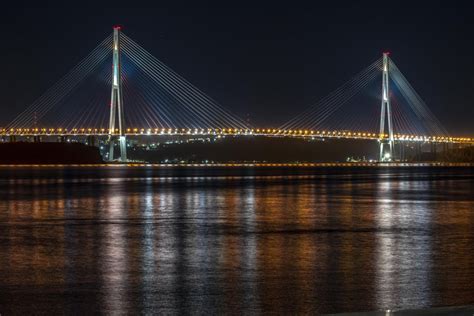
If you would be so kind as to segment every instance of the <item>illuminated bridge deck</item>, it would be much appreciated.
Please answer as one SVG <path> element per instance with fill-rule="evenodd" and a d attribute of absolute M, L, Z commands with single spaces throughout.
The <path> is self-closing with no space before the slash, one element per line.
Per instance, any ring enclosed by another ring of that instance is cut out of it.
<path fill-rule="evenodd" d="M 388 139 L 388 134 L 381 134 L 366 132 L 340 131 L 289 130 L 273 129 L 220 129 L 216 128 L 206 129 L 163 129 L 129 128 L 125 130 L 125 136 L 255 136 L 278 137 L 309 138 L 327 138 L 373 140 Z M 42 136 L 99 136 L 120 135 L 117 129 L 111 134 L 108 129 L 102 128 L 76 128 L 72 129 L 54 128 L 19 128 L 17 129 L 0 129 L 0 135 L 8 137 L 13 136 L 25 137 Z M 474 137 L 457 137 L 414 135 L 410 135 L 394 134 L 394 141 L 419 142 L 442 143 L 451 143 L 474 144 Z"/>

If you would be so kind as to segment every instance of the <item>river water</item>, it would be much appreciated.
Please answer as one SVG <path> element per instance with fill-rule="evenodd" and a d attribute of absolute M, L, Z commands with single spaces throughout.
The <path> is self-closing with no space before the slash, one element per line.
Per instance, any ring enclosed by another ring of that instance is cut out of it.
<path fill-rule="evenodd" d="M 327 313 L 474 304 L 474 171 L 468 168 L 232 168 L 163 168 L 143 167 L 13 168 L 0 168 L 0 315 L 34 313 L 105 313 L 184 314 Z"/>

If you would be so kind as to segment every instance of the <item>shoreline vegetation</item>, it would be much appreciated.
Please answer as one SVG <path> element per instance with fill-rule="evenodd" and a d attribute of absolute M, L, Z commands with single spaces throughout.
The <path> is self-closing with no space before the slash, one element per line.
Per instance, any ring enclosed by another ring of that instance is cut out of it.
<path fill-rule="evenodd" d="M 10 143 L 0 143 L 0 165 L 18 165 L 41 164 L 47 165 L 60 164 L 102 164 L 103 161 L 98 148 L 80 143 L 56 143 L 50 142 L 38 143 L 16 142 Z"/>

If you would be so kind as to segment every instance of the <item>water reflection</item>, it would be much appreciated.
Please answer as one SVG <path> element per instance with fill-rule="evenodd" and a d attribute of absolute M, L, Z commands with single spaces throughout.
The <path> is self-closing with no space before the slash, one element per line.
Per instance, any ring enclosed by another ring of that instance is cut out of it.
<path fill-rule="evenodd" d="M 413 183 L 406 181 L 395 182 L 385 181 L 378 184 L 379 195 L 386 197 L 379 200 L 379 204 L 377 216 L 377 224 L 382 230 L 377 239 L 378 244 L 377 255 L 377 301 L 379 306 L 396 306 L 398 301 L 404 306 L 410 307 L 423 306 L 431 306 L 429 277 L 431 268 L 431 239 L 432 233 L 430 229 L 432 206 L 425 200 L 412 200 L 406 197 L 407 193 L 415 191 L 420 192 L 432 192 L 431 183 Z"/>
<path fill-rule="evenodd" d="M 106 198 L 102 218 L 108 222 L 104 225 L 101 225 L 102 233 L 101 231 L 99 243 L 101 248 L 100 268 L 101 268 L 100 276 L 102 280 L 100 284 L 103 297 L 102 305 L 109 311 L 117 312 L 118 311 L 126 311 L 127 294 L 125 290 L 128 265 L 131 262 L 127 256 L 128 246 L 126 232 L 126 227 L 123 222 L 126 216 L 126 203 L 125 205 L 126 195 L 118 194 L 112 187 Z"/>
<path fill-rule="evenodd" d="M 259 312 L 292 313 L 338 312 L 472 303 L 474 276 L 474 194 L 473 178 L 469 169 L 438 169 L 435 176 L 427 169 L 385 171 L 375 169 L 337 170 L 293 172 L 281 171 L 218 170 L 207 176 L 198 170 L 176 171 L 149 169 L 114 169 L 95 174 L 88 170 L 18 172 L 14 174 L 3 169 L 0 184 L 0 229 L 0 312 L 37 312 L 55 310 L 59 312 L 148 313 L 253 313 Z"/>

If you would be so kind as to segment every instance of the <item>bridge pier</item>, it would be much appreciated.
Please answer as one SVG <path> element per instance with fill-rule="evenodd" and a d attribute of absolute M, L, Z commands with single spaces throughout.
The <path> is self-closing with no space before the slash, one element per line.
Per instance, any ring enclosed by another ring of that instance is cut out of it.
<path fill-rule="evenodd" d="M 96 146 L 96 137 L 93 135 L 88 135 L 86 139 L 86 145 L 92 146 Z"/>
<path fill-rule="evenodd" d="M 36 143 L 40 143 L 41 141 L 41 136 L 36 135 L 34 136 L 33 137 L 33 142 Z"/>
<path fill-rule="evenodd" d="M 126 148 L 127 150 L 126 141 L 126 136 L 124 135 L 119 137 L 120 149 L 120 154 L 121 154 L 120 158 L 121 162 L 126 162 L 127 160 L 127 155 Z"/>
<path fill-rule="evenodd" d="M 390 140 L 381 139 L 380 141 L 379 139 L 379 146 L 380 150 L 379 155 L 379 161 L 382 162 L 389 162 L 394 160 L 394 149 L 395 145 L 393 140 L 388 139 Z M 387 146 L 388 144 L 388 151 L 384 150 Z"/>
<path fill-rule="evenodd" d="M 109 155 L 108 159 L 109 161 L 113 161 L 114 160 L 115 148 L 115 143 L 117 139 L 119 147 L 120 152 L 120 156 L 118 157 L 120 162 L 127 162 L 127 153 L 126 136 L 124 135 L 117 138 L 113 136 L 110 137 L 109 144 Z"/>
<path fill-rule="evenodd" d="M 416 142 L 415 144 L 416 152 L 416 157 L 419 159 L 421 159 L 422 153 L 422 144 L 420 142 Z"/>
<path fill-rule="evenodd" d="M 401 140 L 399 143 L 399 159 L 402 163 L 405 159 L 405 146 L 403 142 Z"/>
<path fill-rule="evenodd" d="M 68 141 L 68 136 L 59 136 L 58 138 L 58 142 L 65 143 Z"/>
<path fill-rule="evenodd" d="M 433 159 L 436 160 L 437 158 L 437 143 L 433 142 L 432 144 L 431 142 L 431 151 Z"/>

